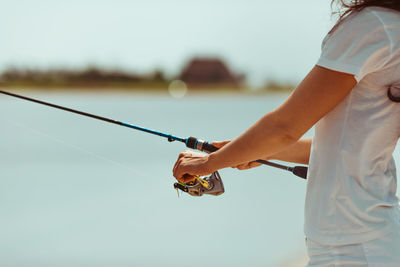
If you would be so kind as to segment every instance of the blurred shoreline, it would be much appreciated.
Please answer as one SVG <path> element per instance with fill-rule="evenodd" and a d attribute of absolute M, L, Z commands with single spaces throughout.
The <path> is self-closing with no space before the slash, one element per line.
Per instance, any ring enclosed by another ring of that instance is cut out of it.
<path fill-rule="evenodd" d="M 239 74 L 231 70 L 227 64 L 222 60 L 218 58 L 193 58 L 182 70 L 181 72 L 175 75 L 166 75 L 164 71 L 160 69 L 156 69 L 150 72 L 140 74 L 135 72 L 119 69 L 109 69 L 96 66 L 90 66 L 82 69 L 52 68 L 46 70 L 33 68 L 13 67 L 7 69 L 0 73 L 0 88 L 5 88 L 27 90 L 64 91 L 71 91 L 75 92 L 79 91 L 94 92 L 105 91 L 116 92 L 131 92 L 150 93 L 169 92 L 176 95 L 184 95 L 188 92 L 205 93 L 225 93 L 254 94 L 287 93 L 291 92 L 295 87 L 294 83 L 278 81 L 273 79 L 268 79 L 263 85 L 257 86 L 252 86 L 247 83 L 245 74 Z"/>
<path fill-rule="evenodd" d="M 172 95 L 168 87 L 148 87 L 135 87 L 135 89 L 123 87 L 97 87 L 93 88 L 81 87 L 76 87 L 72 88 L 68 87 L 60 87 L 18 86 L 15 85 L 11 86 L 0 86 L 0 90 L 16 92 L 32 92 L 45 93 L 90 94 L 112 94 L 143 95 Z M 221 96 L 227 95 L 234 96 L 243 96 L 241 95 L 251 96 L 268 95 L 266 96 L 283 95 L 289 95 L 293 90 L 267 90 L 261 89 L 243 88 L 239 90 L 228 88 L 220 88 L 216 89 L 212 87 L 202 87 L 195 89 L 188 89 L 184 96 L 204 96 L 202 95 Z"/>

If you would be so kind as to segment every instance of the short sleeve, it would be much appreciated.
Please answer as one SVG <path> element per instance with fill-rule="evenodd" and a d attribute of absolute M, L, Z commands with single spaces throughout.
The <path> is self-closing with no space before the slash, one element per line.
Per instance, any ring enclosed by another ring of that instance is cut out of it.
<path fill-rule="evenodd" d="M 323 43 L 321 55 L 317 63 L 318 66 L 324 67 L 333 70 L 346 73 L 353 74 L 358 82 L 369 73 L 376 72 L 383 68 L 390 59 L 391 55 L 391 42 L 385 29 L 385 26 L 379 18 L 372 12 L 366 10 L 352 15 L 347 18 L 330 34 L 326 37 Z"/>

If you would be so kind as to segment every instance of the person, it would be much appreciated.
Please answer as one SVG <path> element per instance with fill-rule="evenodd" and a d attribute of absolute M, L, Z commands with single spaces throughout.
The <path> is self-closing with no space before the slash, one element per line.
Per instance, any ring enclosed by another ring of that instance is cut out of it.
<path fill-rule="evenodd" d="M 335 26 L 324 39 L 320 58 L 314 67 L 284 103 L 276 109 L 266 114 L 235 140 L 215 143 L 219 150 L 208 155 L 187 151 L 180 154 L 173 170 L 174 177 L 183 183 L 193 179 L 193 175 L 206 175 L 223 168 L 230 167 L 245 169 L 259 166 L 252 161 L 259 159 L 274 159 L 298 163 L 309 164 L 305 210 L 305 222 L 304 227 L 309 258 L 308 266 L 400 266 L 400 219 L 399 202 L 396 196 L 396 169 L 392 155 L 400 134 L 400 105 L 387 97 L 400 93 L 400 0 L 356 0 L 349 3 L 332 1 L 342 6 L 344 12 Z M 301 138 L 315 124 L 315 135 L 311 140 Z"/>

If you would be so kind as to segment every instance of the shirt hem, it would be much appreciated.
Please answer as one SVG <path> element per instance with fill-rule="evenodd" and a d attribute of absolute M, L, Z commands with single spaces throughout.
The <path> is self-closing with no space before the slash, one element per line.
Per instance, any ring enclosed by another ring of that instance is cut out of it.
<path fill-rule="evenodd" d="M 316 64 L 316 65 L 332 70 L 340 72 L 354 75 L 358 83 L 362 79 L 358 77 L 360 72 L 360 67 L 355 65 L 347 64 L 341 63 L 343 62 L 334 61 L 324 58 L 320 57 Z"/>

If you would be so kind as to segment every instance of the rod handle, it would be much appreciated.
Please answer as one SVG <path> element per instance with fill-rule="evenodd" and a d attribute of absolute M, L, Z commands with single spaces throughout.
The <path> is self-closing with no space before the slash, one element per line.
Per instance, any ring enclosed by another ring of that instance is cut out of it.
<path fill-rule="evenodd" d="M 206 142 L 204 142 L 203 147 L 203 151 L 209 153 L 211 153 L 217 151 L 219 148 L 216 147 L 210 143 Z"/>
<path fill-rule="evenodd" d="M 218 150 L 218 148 L 212 145 L 213 144 L 196 138 L 194 137 L 190 137 L 186 139 L 186 146 L 189 148 L 197 150 L 207 152 L 205 153 L 210 153 L 214 152 Z"/>
<path fill-rule="evenodd" d="M 295 166 L 293 169 L 293 174 L 304 179 L 308 179 L 307 178 L 308 167 L 304 166 Z"/>

